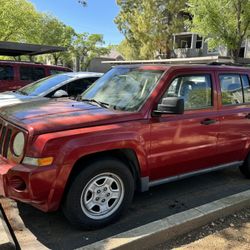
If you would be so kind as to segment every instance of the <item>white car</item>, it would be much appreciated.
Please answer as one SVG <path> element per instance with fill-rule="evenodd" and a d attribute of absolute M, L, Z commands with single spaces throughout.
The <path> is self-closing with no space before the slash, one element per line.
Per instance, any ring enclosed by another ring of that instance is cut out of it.
<path fill-rule="evenodd" d="M 44 99 L 44 97 L 50 98 L 69 97 L 76 97 L 82 93 L 93 83 L 103 75 L 103 73 L 87 72 L 69 72 L 47 77 L 27 85 L 15 91 L 9 91 L 0 93 L 0 107 L 21 103 Z"/>

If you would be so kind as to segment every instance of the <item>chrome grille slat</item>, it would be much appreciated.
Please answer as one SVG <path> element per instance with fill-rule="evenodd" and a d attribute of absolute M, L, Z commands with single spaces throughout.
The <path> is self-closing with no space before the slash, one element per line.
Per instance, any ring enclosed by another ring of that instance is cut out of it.
<path fill-rule="evenodd" d="M 4 142 L 6 131 L 6 126 L 4 126 L 1 131 L 0 142 L 0 154 L 2 154 Z"/>
<path fill-rule="evenodd" d="M 3 148 L 3 155 L 6 159 L 7 157 L 8 151 L 11 138 L 12 132 L 12 130 L 10 129 L 8 129 L 7 132 L 4 145 Z"/>
<path fill-rule="evenodd" d="M 12 128 L 10 128 L 9 124 L 7 124 L 2 120 L 0 120 L 0 155 L 1 155 L 6 158 L 7 158 L 7 156 L 11 139 L 13 131 L 12 132 Z"/>

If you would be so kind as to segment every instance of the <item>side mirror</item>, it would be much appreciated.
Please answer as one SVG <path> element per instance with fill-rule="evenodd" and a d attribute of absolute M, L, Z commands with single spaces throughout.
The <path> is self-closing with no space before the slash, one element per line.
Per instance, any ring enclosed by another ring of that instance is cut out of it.
<path fill-rule="evenodd" d="M 68 97 L 68 93 L 66 91 L 62 90 L 57 90 L 52 97 L 54 98 L 67 97 Z"/>
<path fill-rule="evenodd" d="M 154 110 L 154 113 L 159 115 L 164 114 L 183 114 L 184 112 L 184 99 L 179 97 L 168 97 L 162 99 L 162 103 L 160 104 L 158 104 L 157 110 Z"/>

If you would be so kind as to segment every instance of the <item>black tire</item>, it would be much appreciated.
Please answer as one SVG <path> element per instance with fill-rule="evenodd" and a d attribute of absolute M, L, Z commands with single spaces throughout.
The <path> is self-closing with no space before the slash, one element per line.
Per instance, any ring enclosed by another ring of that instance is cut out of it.
<path fill-rule="evenodd" d="M 79 228 L 91 230 L 103 227 L 117 220 L 121 215 L 129 206 L 132 200 L 134 192 L 134 179 L 128 167 L 121 161 L 111 158 L 101 158 L 87 166 L 76 176 L 69 188 L 63 203 L 62 208 L 64 215 L 70 222 L 70 223 Z M 93 213 L 94 208 L 96 213 L 100 213 L 101 207 L 101 202 L 106 198 L 105 204 L 109 206 L 111 200 L 111 207 L 114 206 L 114 211 L 109 214 L 104 215 L 100 215 L 100 218 Z M 119 195 L 119 189 L 123 190 L 120 198 L 114 199 L 110 199 L 107 203 L 108 197 L 106 192 L 110 191 L 113 196 L 112 190 L 113 186 L 118 188 L 118 192 L 116 191 Z M 84 201 L 88 198 L 93 203 L 97 202 L 96 200 L 98 197 L 98 205 L 93 206 L 92 210 L 87 207 L 88 202 Z M 104 184 L 108 181 L 114 179 L 108 190 L 104 192 L 105 189 Z M 105 180 L 101 187 L 96 185 L 98 181 L 102 181 Z M 96 188 L 91 190 L 90 186 Z M 103 219 L 102 216 L 108 216 Z M 103 196 L 99 199 L 100 194 Z M 94 219 L 90 217 L 94 215 Z M 102 193 L 98 194 L 98 192 Z"/>
<path fill-rule="evenodd" d="M 244 162 L 243 165 L 242 165 L 239 167 L 241 172 L 245 177 L 250 179 L 250 153 Z"/>

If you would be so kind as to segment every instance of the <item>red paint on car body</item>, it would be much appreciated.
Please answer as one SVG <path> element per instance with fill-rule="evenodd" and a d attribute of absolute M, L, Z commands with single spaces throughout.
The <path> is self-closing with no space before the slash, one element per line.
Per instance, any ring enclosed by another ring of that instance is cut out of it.
<path fill-rule="evenodd" d="M 161 70 L 165 71 L 156 87 L 139 111 L 129 112 L 105 109 L 87 103 L 70 100 L 54 100 L 37 102 L 31 105 L 14 106 L 5 108 L 1 111 L 2 120 L 25 131 L 27 135 L 25 150 L 25 156 L 38 158 L 47 157 L 54 157 L 52 165 L 44 167 L 36 167 L 23 164 L 21 157 L 18 163 L 14 160 L 1 157 L 0 168 L 0 192 L 8 197 L 29 203 L 44 211 L 53 211 L 59 207 L 70 175 L 74 166 L 79 159 L 102 152 L 114 152 L 118 150 L 129 149 L 135 153 L 139 168 L 139 178 L 148 177 L 149 181 L 154 181 L 227 163 L 244 160 L 249 151 L 250 132 L 249 127 L 249 120 L 244 118 L 250 112 L 250 108 L 248 104 L 221 106 L 221 94 L 218 77 L 219 74 L 232 73 L 249 75 L 250 70 L 238 67 L 187 65 L 166 66 L 156 65 L 146 66 L 123 66 L 127 67 L 138 67 L 143 70 Z M 153 111 L 169 85 L 176 77 L 184 75 L 199 75 L 206 74 L 211 76 L 213 107 L 204 109 L 184 111 L 184 114 L 167 114 L 158 116 L 153 115 Z M 9 184 L 11 178 L 16 176 L 22 178 L 25 182 L 27 187 L 24 191 L 16 190 Z M 215 120 L 215 123 L 207 126 L 200 123 L 207 118 Z"/>

